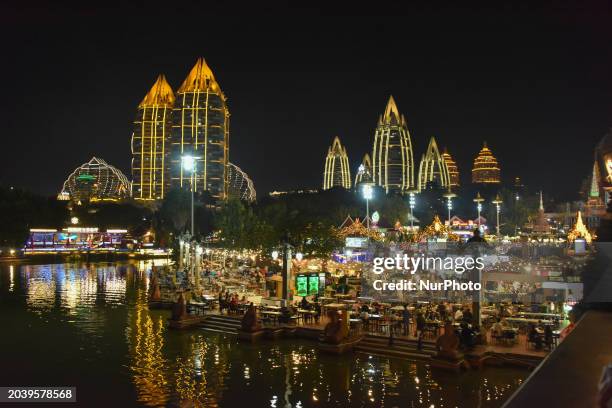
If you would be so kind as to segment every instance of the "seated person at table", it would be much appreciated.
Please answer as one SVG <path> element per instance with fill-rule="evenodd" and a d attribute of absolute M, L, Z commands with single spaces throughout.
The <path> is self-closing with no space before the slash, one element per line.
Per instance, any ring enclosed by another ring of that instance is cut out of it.
<path fill-rule="evenodd" d="M 503 326 L 500 319 L 498 318 L 491 328 L 491 332 L 494 337 L 498 337 L 498 338 L 502 337 L 503 333 Z"/>
<path fill-rule="evenodd" d="M 463 317 L 463 313 L 462 309 L 457 309 L 457 310 L 454 315 L 454 318 L 455 322 L 459 322 L 461 321 Z"/>
<path fill-rule="evenodd" d="M 535 343 L 535 345 L 536 349 L 540 349 L 542 346 L 542 340 L 538 333 L 535 325 L 531 324 L 530 325 L 527 335 L 528 337 L 528 341 L 531 342 Z"/>
<path fill-rule="evenodd" d="M 370 309 L 368 305 L 367 304 L 363 304 L 361 307 L 361 312 L 365 312 L 369 313 L 370 311 Z"/>
<path fill-rule="evenodd" d="M 472 312 L 468 309 L 466 309 L 463 313 L 463 315 L 462 320 L 467 323 L 472 323 L 473 317 Z"/>
<path fill-rule="evenodd" d="M 318 324 L 321 313 L 321 307 L 319 303 L 315 303 L 314 306 L 314 310 L 316 313 L 314 314 L 315 322 Z"/>
<path fill-rule="evenodd" d="M 467 348 L 471 348 L 474 344 L 476 335 L 474 331 L 470 328 L 466 322 L 462 322 L 464 323 L 461 323 L 461 343 L 463 347 Z"/>
<path fill-rule="evenodd" d="M 553 333 L 552 328 L 550 325 L 546 325 L 544 328 L 544 343 L 550 348 L 553 342 Z"/>
<path fill-rule="evenodd" d="M 307 299 L 305 295 L 304 297 L 302 297 L 300 304 L 300 308 L 304 309 L 305 310 L 309 310 L 310 306 L 310 304 Z"/>

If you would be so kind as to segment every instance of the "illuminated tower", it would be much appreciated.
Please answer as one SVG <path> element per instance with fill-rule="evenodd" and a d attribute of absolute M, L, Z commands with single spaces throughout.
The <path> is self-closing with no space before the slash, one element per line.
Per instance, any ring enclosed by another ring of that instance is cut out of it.
<path fill-rule="evenodd" d="M 372 167 L 370 158 L 369 154 L 366 153 L 364 156 L 356 174 L 355 183 L 354 182 L 355 187 L 362 183 L 373 183 L 372 172 Z"/>
<path fill-rule="evenodd" d="M 459 172 L 456 163 L 446 149 L 445 149 L 442 157 L 446 165 L 448 172 L 449 178 L 449 182 L 451 187 L 459 186 L 460 184 Z"/>
<path fill-rule="evenodd" d="M 160 75 L 150 90 L 139 105 L 137 116 L 134 122 L 134 129 L 131 142 L 132 158 L 132 197 L 137 200 L 154 200 L 163 198 L 170 185 L 168 155 L 170 144 L 171 122 L 172 108 L 175 100 L 173 92 L 163 75 Z"/>
<path fill-rule="evenodd" d="M 171 176 L 173 185 L 190 187 L 193 182 L 195 192 L 208 191 L 212 197 L 218 200 L 226 199 L 227 193 L 227 170 L 229 151 L 229 113 L 226 103 L 226 98 L 205 60 L 200 57 L 176 93 L 176 101 L 173 111 L 172 131 Z M 180 165 L 182 156 L 191 156 L 195 158 L 195 166 L 193 176 Z"/>
<path fill-rule="evenodd" d="M 449 184 L 449 173 L 445 162 L 440 154 L 434 136 L 430 140 L 426 153 L 422 157 L 419 167 L 418 184 L 418 189 L 419 191 L 427 188 L 428 183 L 434 183 L 441 187 L 446 188 Z"/>
<path fill-rule="evenodd" d="M 384 188 L 386 192 L 395 192 L 404 193 L 415 187 L 413 154 L 411 140 L 404 116 L 400 114 L 394 100 L 391 95 L 387 104 L 384 115 L 380 116 L 376 130 L 373 148 L 373 176 L 375 184 Z"/>
<path fill-rule="evenodd" d="M 486 142 L 484 142 L 483 147 L 474 161 L 472 172 L 472 183 L 485 183 L 489 184 L 494 183 L 500 183 L 500 169 L 497 161 L 490 150 L 487 146 Z"/>
<path fill-rule="evenodd" d="M 351 186 L 351 179 L 347 153 L 346 148 L 342 146 L 338 137 L 335 137 L 331 146 L 328 150 L 327 156 L 325 162 L 323 187 L 324 191 L 333 187 L 340 186 L 350 190 Z"/>

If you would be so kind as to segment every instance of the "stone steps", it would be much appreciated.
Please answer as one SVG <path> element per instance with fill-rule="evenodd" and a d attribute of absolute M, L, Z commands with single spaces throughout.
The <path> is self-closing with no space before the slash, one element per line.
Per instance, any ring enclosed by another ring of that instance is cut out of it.
<path fill-rule="evenodd" d="M 412 360 L 428 360 L 436 354 L 436 348 L 434 343 L 423 341 L 421 351 L 417 347 L 418 342 L 415 340 L 396 338 L 393 339 L 393 345 L 389 345 L 389 337 L 376 336 L 368 334 L 354 348 L 355 351 L 374 355 L 401 358 Z"/>
<path fill-rule="evenodd" d="M 228 316 L 214 315 L 209 315 L 206 319 L 201 325 L 202 329 L 209 331 L 219 332 L 233 334 L 237 334 L 239 329 L 241 325 L 241 321 L 240 319 Z"/>

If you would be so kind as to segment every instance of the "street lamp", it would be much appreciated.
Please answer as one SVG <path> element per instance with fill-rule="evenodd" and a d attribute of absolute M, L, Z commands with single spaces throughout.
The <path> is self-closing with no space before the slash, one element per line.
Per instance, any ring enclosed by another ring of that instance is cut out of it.
<path fill-rule="evenodd" d="M 191 236 L 194 237 L 194 182 L 196 167 L 196 161 L 194 157 L 190 155 L 186 155 L 181 157 L 182 166 L 185 171 L 190 172 L 191 197 Z"/>
<path fill-rule="evenodd" d="M 496 205 L 496 232 L 499 237 L 500 233 L 500 207 L 503 202 L 498 193 L 495 198 L 492 202 L 492 203 Z"/>
<path fill-rule="evenodd" d="M 369 205 L 369 200 L 372 199 L 373 195 L 373 190 L 371 185 L 369 184 L 364 184 L 362 189 L 362 193 L 364 198 L 366 201 L 366 226 L 369 231 L 370 228 Z"/>
<path fill-rule="evenodd" d="M 478 191 L 476 198 L 472 200 L 476 203 L 477 203 L 478 219 L 478 228 L 480 229 L 481 224 L 480 221 L 480 216 L 482 209 L 482 203 L 484 200 L 480 194 Z"/>
<path fill-rule="evenodd" d="M 443 196 L 447 199 L 448 219 L 449 226 L 450 228 L 450 224 L 452 205 L 452 199 L 457 196 L 456 195 L 455 193 L 452 193 L 450 185 L 448 187 L 448 192 Z"/>
<path fill-rule="evenodd" d="M 411 230 L 415 229 L 414 228 L 414 220 L 413 211 L 415 207 L 416 201 L 415 196 L 415 192 L 410 190 L 409 195 L 410 217 L 411 225 Z"/>

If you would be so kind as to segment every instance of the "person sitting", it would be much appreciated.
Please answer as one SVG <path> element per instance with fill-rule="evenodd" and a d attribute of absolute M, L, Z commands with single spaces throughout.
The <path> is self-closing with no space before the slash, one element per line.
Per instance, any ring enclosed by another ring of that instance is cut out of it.
<path fill-rule="evenodd" d="M 461 325 L 461 343 L 464 348 L 468 349 L 472 347 L 473 347 L 476 334 L 475 333 L 469 326 L 466 322 L 462 322 Z"/>
<path fill-rule="evenodd" d="M 368 305 L 364 303 L 361 307 L 361 312 L 364 312 L 369 313 L 370 311 L 370 309 Z"/>
<path fill-rule="evenodd" d="M 535 344 L 535 348 L 537 349 L 541 349 L 542 347 L 542 340 L 537 330 L 535 325 L 531 324 L 529 328 L 527 336 L 528 336 L 528 342 L 532 342 Z"/>
<path fill-rule="evenodd" d="M 499 339 L 503 337 L 503 324 L 502 326 L 501 321 L 498 317 L 495 322 L 491 328 L 491 333 L 493 338 L 495 338 Z"/>
<path fill-rule="evenodd" d="M 316 323 L 318 323 L 320 318 L 321 312 L 321 307 L 320 303 L 314 303 L 314 310 L 316 313 L 314 314 L 315 322 Z"/>
<path fill-rule="evenodd" d="M 455 311 L 454 318 L 455 322 L 459 322 L 461 321 L 463 317 L 463 313 L 462 309 L 458 308 L 456 312 Z"/>
<path fill-rule="evenodd" d="M 548 349 L 552 349 L 553 339 L 553 333 L 551 325 L 546 325 L 544 328 L 544 342 Z"/>
<path fill-rule="evenodd" d="M 474 229 L 472 237 L 468 239 L 467 243 L 482 243 L 486 241 L 481 237 L 480 229 Z"/>
<path fill-rule="evenodd" d="M 304 297 L 302 297 L 300 304 L 300 308 L 305 310 L 309 310 L 310 306 L 310 304 L 307 299 L 305 295 Z"/>
<path fill-rule="evenodd" d="M 472 313 L 470 309 L 465 309 L 465 310 L 463 313 L 462 320 L 467 323 L 470 324 L 473 322 L 473 317 Z"/>

